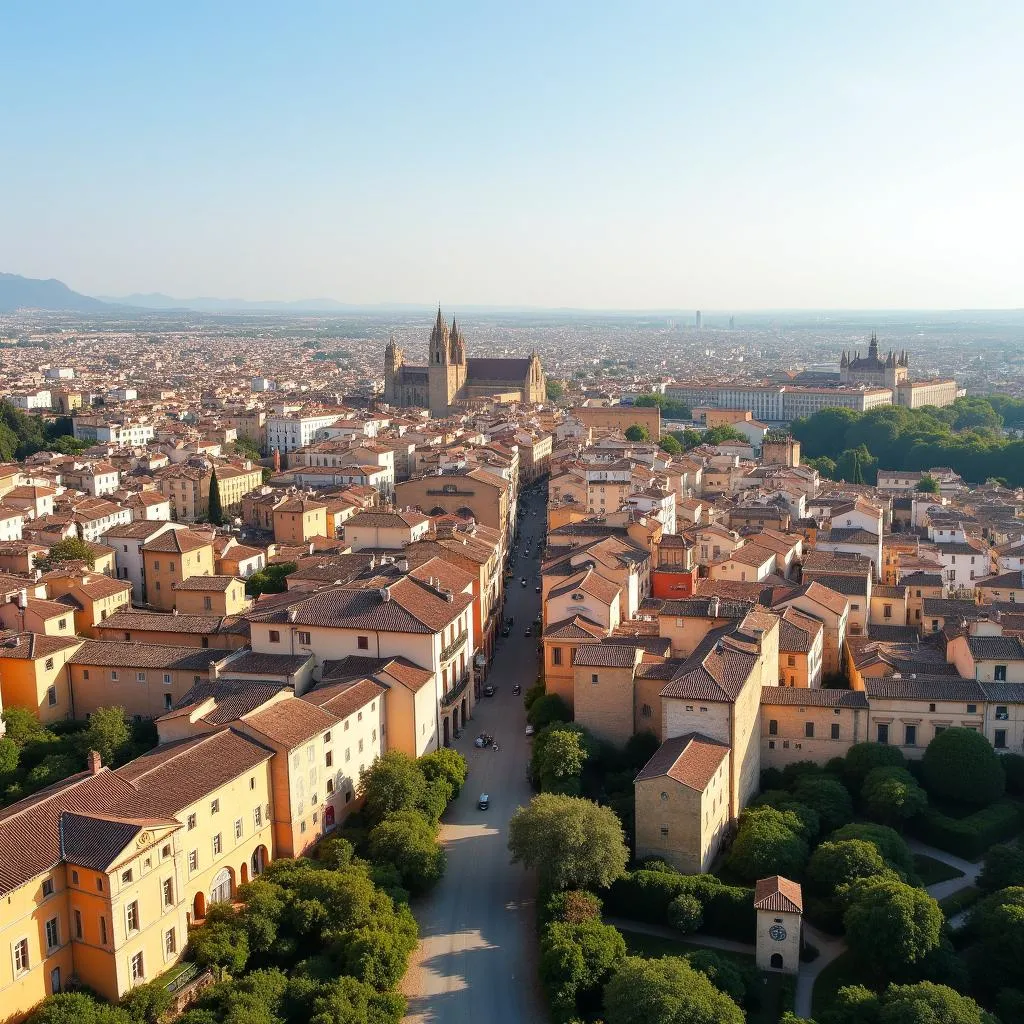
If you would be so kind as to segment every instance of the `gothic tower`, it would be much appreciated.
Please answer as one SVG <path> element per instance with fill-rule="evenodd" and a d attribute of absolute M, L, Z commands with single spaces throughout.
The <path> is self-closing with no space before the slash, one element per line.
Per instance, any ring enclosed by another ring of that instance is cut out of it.
<path fill-rule="evenodd" d="M 404 351 L 397 346 L 393 334 L 385 351 L 385 379 L 384 398 L 387 403 L 393 405 L 401 404 L 398 384 L 401 368 L 404 362 Z"/>
<path fill-rule="evenodd" d="M 458 390 L 458 366 L 453 362 L 452 355 L 451 333 L 439 307 L 436 320 L 430 336 L 428 373 L 429 405 L 430 414 L 434 417 L 442 417 L 446 416 Z"/>
<path fill-rule="evenodd" d="M 455 393 L 452 397 L 453 400 L 464 397 L 464 391 L 467 374 L 467 366 L 465 341 L 462 330 L 457 326 L 453 315 L 453 320 L 451 332 L 451 344 L 452 362 L 455 368 Z"/>

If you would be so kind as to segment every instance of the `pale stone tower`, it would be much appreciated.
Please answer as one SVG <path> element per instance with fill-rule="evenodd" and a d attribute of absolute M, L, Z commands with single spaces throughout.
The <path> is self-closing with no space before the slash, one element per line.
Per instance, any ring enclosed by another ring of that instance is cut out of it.
<path fill-rule="evenodd" d="M 385 385 L 384 392 L 385 400 L 390 404 L 399 404 L 398 386 L 397 385 L 398 373 L 404 363 L 404 351 L 397 346 L 393 334 L 385 351 Z"/>
<path fill-rule="evenodd" d="M 454 345 L 452 335 L 439 307 L 436 320 L 430 336 L 428 373 L 429 405 L 431 416 L 436 417 L 446 416 L 457 395 L 461 385 L 465 381 L 466 368 L 464 344 L 458 345 L 459 334 Z M 456 363 L 457 350 L 461 347 L 462 353 L 462 364 Z"/>
<path fill-rule="evenodd" d="M 799 883 L 777 875 L 756 881 L 754 903 L 757 918 L 756 935 L 756 964 L 760 970 L 796 974 L 799 969 L 799 959 L 801 947 L 802 891 Z"/>

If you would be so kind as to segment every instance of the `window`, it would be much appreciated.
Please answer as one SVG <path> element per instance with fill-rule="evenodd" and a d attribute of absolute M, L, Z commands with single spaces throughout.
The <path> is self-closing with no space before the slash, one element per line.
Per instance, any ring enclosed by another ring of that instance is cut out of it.
<path fill-rule="evenodd" d="M 136 674 L 136 678 L 138 682 L 146 682 L 147 676 L 146 672 L 142 671 L 138 671 Z"/>
<path fill-rule="evenodd" d="M 906 725 L 905 729 L 904 746 L 916 746 L 917 730 L 916 725 Z"/>
<path fill-rule="evenodd" d="M 805 738 L 814 738 L 814 722 L 809 721 L 805 723 Z"/>
<path fill-rule="evenodd" d="M 831 740 L 840 740 L 840 725 L 837 723 L 833 723 L 831 726 Z"/>
<path fill-rule="evenodd" d="M 90 678 L 89 671 L 90 670 L 87 669 L 83 670 L 83 678 L 84 680 L 88 680 Z"/>
<path fill-rule="evenodd" d="M 769 720 L 769 735 L 778 735 L 778 721 L 773 719 Z"/>
<path fill-rule="evenodd" d="M 323 737 L 323 742 L 328 744 L 331 740 L 331 732 L 327 731 Z"/>
<path fill-rule="evenodd" d="M 169 561 L 168 566 L 169 571 L 173 572 L 174 570 L 175 572 L 175 562 L 173 561 Z"/>
<path fill-rule="evenodd" d="M 1001 681 L 1005 682 L 1007 677 L 1007 665 L 996 665 L 994 668 L 994 681 Z"/>
<path fill-rule="evenodd" d="M 212 843 L 212 847 L 214 856 L 219 856 L 222 852 L 222 838 L 220 833 L 218 833 L 213 836 Z"/>
<path fill-rule="evenodd" d="M 130 963 L 131 967 L 131 977 L 133 982 L 144 980 L 143 954 L 140 952 L 132 956 Z"/>
<path fill-rule="evenodd" d="M 81 912 L 77 907 L 73 912 L 74 930 L 75 938 L 79 940 L 83 939 L 83 922 Z"/>
<path fill-rule="evenodd" d="M 187 830 L 192 830 L 196 828 L 197 819 L 195 811 L 194 813 L 189 814 L 187 820 Z"/>
<path fill-rule="evenodd" d="M 350 748 L 346 748 L 345 753 L 345 760 L 347 763 L 350 759 Z"/>
<path fill-rule="evenodd" d="M 110 675 L 111 681 L 118 681 L 119 677 L 119 674 L 117 670 L 111 670 Z"/>
<path fill-rule="evenodd" d="M 67 618 L 61 618 L 58 622 L 58 628 L 64 630 L 67 626 Z"/>
<path fill-rule="evenodd" d="M 130 884 L 133 880 L 133 873 L 132 869 L 128 869 L 123 871 L 121 875 L 121 884 Z"/>
<path fill-rule="evenodd" d="M 358 748 L 359 752 L 363 752 L 364 746 L 364 742 L 361 738 L 358 742 Z"/>
<path fill-rule="evenodd" d="M 934 703 L 930 703 L 929 706 L 929 712 L 934 713 L 936 710 L 936 704 Z"/>
<path fill-rule="evenodd" d="M 210 810 L 211 814 L 218 814 L 220 809 L 219 804 L 219 799 L 215 799 L 211 801 Z"/>
<path fill-rule="evenodd" d="M 27 939 L 22 939 L 14 943 L 14 958 L 15 974 L 26 973 L 29 969 L 29 956 L 28 943 Z"/>
<path fill-rule="evenodd" d="M 160 567 L 160 561 L 155 559 L 153 564 L 154 570 L 159 571 Z"/>
<path fill-rule="evenodd" d="M 100 940 L 102 945 L 106 945 L 108 941 L 107 930 L 107 923 L 105 917 L 101 916 L 99 919 L 100 933 Z"/>
<path fill-rule="evenodd" d="M 79 874 L 77 870 L 72 870 L 71 875 L 71 881 L 73 885 L 79 885 Z"/>
<path fill-rule="evenodd" d="M 883 616 L 886 620 L 892 618 L 892 604 L 885 604 L 883 607 Z"/>
<path fill-rule="evenodd" d="M 204 610 L 212 610 L 212 596 L 204 596 Z"/>
<path fill-rule="evenodd" d="M 333 764 L 333 752 L 328 750 L 325 754 L 325 767 L 330 768 Z"/>
<path fill-rule="evenodd" d="M 642 717 L 646 718 L 650 718 L 652 715 L 652 707 L 648 704 L 643 704 L 641 709 L 641 713 Z"/>
<path fill-rule="evenodd" d="M 255 807 L 253 813 L 255 829 L 260 829 L 262 826 L 262 811 L 261 807 Z"/>
<path fill-rule="evenodd" d="M 165 934 L 164 950 L 167 958 L 176 954 L 176 933 L 174 928 L 170 928 Z"/>
<path fill-rule="evenodd" d="M 328 795 L 334 793 L 334 783 L 333 779 L 329 778 L 326 781 L 326 791 Z"/>
<path fill-rule="evenodd" d="M 881 744 L 888 744 L 889 738 L 889 727 L 887 723 L 877 723 L 877 742 Z"/>
<path fill-rule="evenodd" d="M 195 873 L 198 869 L 198 854 L 197 850 L 191 850 L 188 855 L 188 868 L 190 873 Z"/>
<path fill-rule="evenodd" d="M 363 650 L 367 650 L 369 645 L 369 638 L 366 636 L 357 636 L 357 645 L 358 649 Z"/>
<path fill-rule="evenodd" d="M 934 735 L 938 736 L 940 734 L 945 731 L 946 726 L 941 726 L 937 725 L 934 729 Z"/>
<path fill-rule="evenodd" d="M 977 706 L 974 704 L 968 704 L 966 710 L 966 714 L 977 714 Z"/>
<path fill-rule="evenodd" d="M 243 823 L 241 818 L 235 820 L 234 825 L 234 837 L 236 841 L 241 840 L 243 833 Z"/>
<path fill-rule="evenodd" d="M 47 690 L 47 694 L 48 706 L 52 707 L 58 705 L 56 686 L 50 686 Z"/>
<path fill-rule="evenodd" d="M 126 924 L 128 932 L 138 931 L 140 926 L 138 901 L 134 901 L 126 906 Z"/>
<path fill-rule="evenodd" d="M 666 836 L 669 834 L 669 827 L 666 825 L 662 825 L 660 828 L 661 835 Z"/>
<path fill-rule="evenodd" d="M 280 643 L 280 632 L 277 630 L 269 630 L 269 642 L 274 643 Z"/>
<path fill-rule="evenodd" d="M 311 636 L 309 632 L 303 631 L 299 631 L 297 635 L 298 642 L 300 645 L 309 646 L 311 643 Z"/>
<path fill-rule="evenodd" d="M 591 680 L 592 684 L 598 684 L 599 680 L 598 674 L 592 674 Z"/>
<path fill-rule="evenodd" d="M 994 747 L 998 749 L 1006 749 L 1006 729 L 996 729 L 994 732 Z"/>
<path fill-rule="evenodd" d="M 166 673 L 166 671 L 163 675 L 163 683 L 166 685 L 172 685 L 172 677 L 171 673 Z"/>
<path fill-rule="evenodd" d="M 45 933 L 47 949 L 49 951 L 54 949 L 60 945 L 59 928 L 59 920 L 56 916 L 46 921 L 45 926 Z"/>
<path fill-rule="evenodd" d="M 44 899 L 53 895 L 54 891 L 54 884 L 52 879 L 48 878 L 42 882 L 42 894 Z"/>
<path fill-rule="evenodd" d="M 52 670 L 54 667 L 54 660 L 52 657 L 45 660 L 45 668 L 48 670 Z"/>
<path fill-rule="evenodd" d="M 104 889 L 104 883 L 102 877 L 96 877 L 96 885 L 97 891 L 102 892 Z"/>
<path fill-rule="evenodd" d="M 163 698 L 164 710 L 171 710 L 173 703 L 172 695 L 168 693 L 164 693 Z"/>

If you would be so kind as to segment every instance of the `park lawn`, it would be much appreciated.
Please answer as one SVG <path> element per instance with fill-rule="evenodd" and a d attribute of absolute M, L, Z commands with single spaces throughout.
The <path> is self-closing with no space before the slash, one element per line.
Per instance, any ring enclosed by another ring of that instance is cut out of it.
<path fill-rule="evenodd" d="M 962 877 L 964 872 L 940 860 L 924 854 L 915 853 L 913 859 L 915 872 L 920 878 L 921 884 L 925 887 L 938 883 Z"/>
<path fill-rule="evenodd" d="M 864 985 L 864 979 L 858 972 L 852 956 L 847 951 L 826 966 L 818 976 L 815 982 L 812 998 L 812 1019 L 819 1019 L 831 1007 L 840 988 L 850 985 Z"/>

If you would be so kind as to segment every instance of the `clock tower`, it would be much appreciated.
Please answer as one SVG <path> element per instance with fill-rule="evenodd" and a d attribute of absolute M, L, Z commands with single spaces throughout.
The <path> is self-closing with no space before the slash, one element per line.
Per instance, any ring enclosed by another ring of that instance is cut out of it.
<path fill-rule="evenodd" d="M 754 902 L 757 918 L 756 947 L 756 963 L 760 970 L 794 974 L 798 973 L 801 945 L 802 891 L 799 883 L 777 875 L 757 881 L 755 888 Z"/>

